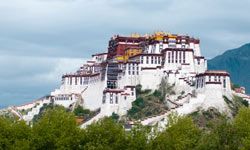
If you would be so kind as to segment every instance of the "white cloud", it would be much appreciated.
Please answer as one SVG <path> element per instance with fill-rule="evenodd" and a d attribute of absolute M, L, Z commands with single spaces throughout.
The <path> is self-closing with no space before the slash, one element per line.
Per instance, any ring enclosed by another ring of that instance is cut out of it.
<path fill-rule="evenodd" d="M 62 58 L 40 57 L 28 57 L 6 56 L 4 57 L 0 57 L 0 66 L 3 71 L 0 76 L 0 91 L 1 99 L 6 101 L 0 101 L 0 104 L 19 104 L 23 102 L 31 101 L 32 100 L 43 96 L 50 93 L 54 88 L 58 88 L 60 84 L 62 74 L 69 72 L 73 72 L 81 66 L 87 59 Z M 9 64 L 3 63 L 7 61 L 5 60 L 9 60 Z"/>

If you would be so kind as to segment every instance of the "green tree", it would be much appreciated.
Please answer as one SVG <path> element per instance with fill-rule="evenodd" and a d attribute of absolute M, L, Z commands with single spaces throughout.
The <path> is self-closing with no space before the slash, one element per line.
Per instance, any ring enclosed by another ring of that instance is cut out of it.
<path fill-rule="evenodd" d="M 151 129 L 150 131 L 151 128 L 140 125 L 136 125 L 138 126 L 133 127 L 129 133 L 127 134 L 128 140 L 128 149 L 133 150 L 145 150 L 150 149 L 149 145 L 150 141 L 149 137 L 150 133 Z"/>
<path fill-rule="evenodd" d="M 11 123 L 10 121 L 6 119 L 1 117 L 0 120 L 0 149 L 9 149 L 12 144 L 10 138 L 12 137 L 11 133 L 12 135 L 11 127 Z"/>
<path fill-rule="evenodd" d="M 24 123 L 26 122 L 20 121 L 15 121 L 0 117 L 0 149 L 31 149 L 30 144 L 31 132 L 31 128 Z"/>
<path fill-rule="evenodd" d="M 80 146 L 81 133 L 80 129 L 77 127 L 74 115 L 72 113 L 68 112 L 63 108 L 62 107 L 58 107 L 56 108 L 47 110 L 43 115 L 41 119 L 38 122 L 34 124 L 33 129 L 33 139 L 32 137 L 33 147 L 36 149 L 76 149 L 80 148 L 81 144 Z"/>
<path fill-rule="evenodd" d="M 197 126 L 195 125 L 190 117 L 176 117 L 175 115 L 171 115 L 169 118 L 169 123 L 166 130 L 158 135 L 154 140 L 152 143 L 152 149 L 163 150 L 186 150 L 193 149 L 195 148 L 198 141 L 201 133 Z"/>
<path fill-rule="evenodd" d="M 237 131 L 237 133 L 241 142 L 240 147 L 242 149 L 250 149 L 250 118 L 249 120 L 250 114 L 250 109 L 245 107 L 244 109 L 244 107 L 240 109 L 238 114 L 236 115 L 234 123 L 235 127 Z"/>
<path fill-rule="evenodd" d="M 214 120 L 210 126 L 208 131 L 204 131 L 201 138 L 200 139 L 196 148 L 196 149 L 201 150 L 208 150 L 212 149 L 225 150 L 231 150 L 238 149 L 239 141 L 236 130 L 232 123 L 227 120 L 229 119 L 223 118 L 222 117 L 220 121 L 217 120 L 216 123 Z"/>
<path fill-rule="evenodd" d="M 83 109 L 83 107 L 79 105 L 74 109 L 74 114 L 77 116 L 83 116 L 87 114 L 90 114 L 91 111 L 88 109 Z"/>
<path fill-rule="evenodd" d="M 110 118 L 105 118 L 101 120 L 88 126 L 85 130 L 84 140 L 85 141 L 81 144 L 84 145 L 84 149 L 93 150 L 113 150 L 126 149 L 127 147 L 127 142 L 125 132 L 123 128 L 120 124 L 116 123 Z"/>
<path fill-rule="evenodd" d="M 111 116 L 112 119 L 116 122 L 118 122 L 119 119 L 119 115 L 113 112 Z"/>

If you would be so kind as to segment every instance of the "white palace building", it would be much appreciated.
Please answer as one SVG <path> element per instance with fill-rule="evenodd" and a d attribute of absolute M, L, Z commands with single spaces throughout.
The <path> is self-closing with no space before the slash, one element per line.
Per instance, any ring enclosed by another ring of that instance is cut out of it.
<path fill-rule="evenodd" d="M 184 114 L 189 113 L 198 108 L 208 109 L 210 107 L 217 107 L 222 111 L 226 110 L 225 103 L 223 99 L 224 95 L 231 99 L 232 95 L 230 79 L 230 75 L 225 71 L 213 71 L 207 69 L 207 60 L 201 55 L 200 46 L 200 40 L 186 35 L 178 35 L 162 32 L 158 32 L 151 35 L 140 36 L 136 34 L 129 36 L 121 36 L 117 35 L 112 37 L 109 42 L 108 50 L 107 52 L 92 55 L 92 59 L 88 61 L 83 65 L 73 74 L 64 74 L 62 77 L 62 83 L 60 88 L 51 92 L 50 99 L 56 104 L 62 105 L 66 107 L 72 107 L 75 103 L 79 103 L 85 108 L 92 110 L 100 109 L 100 113 L 91 120 L 93 121 L 105 116 L 109 116 L 113 113 L 117 113 L 121 116 L 126 114 L 128 110 L 132 107 L 132 103 L 136 98 L 136 93 L 135 86 L 139 84 L 142 86 L 142 89 L 149 89 L 153 90 L 158 89 L 162 79 L 165 79 L 170 85 L 175 84 L 176 97 L 168 97 L 169 102 L 173 104 L 171 109 L 176 108 L 177 113 Z M 183 90 L 185 92 L 182 99 L 175 100 Z M 141 123 L 147 124 L 158 119 L 152 119 Z M 177 108 L 175 105 L 182 106 Z"/>

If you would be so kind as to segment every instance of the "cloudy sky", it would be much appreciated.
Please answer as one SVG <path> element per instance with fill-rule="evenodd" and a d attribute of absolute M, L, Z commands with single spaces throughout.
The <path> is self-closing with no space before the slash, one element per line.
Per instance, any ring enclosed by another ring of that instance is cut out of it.
<path fill-rule="evenodd" d="M 47 94 L 53 89 L 59 86 L 61 74 L 67 72 L 72 72 L 77 68 L 93 53 L 106 51 L 108 39 L 114 34 L 129 35 L 134 32 L 143 34 L 158 31 L 165 31 L 173 33 L 187 34 L 201 39 L 202 52 L 206 57 L 211 58 L 222 53 L 226 50 L 238 47 L 243 44 L 249 42 L 250 36 L 250 0 L 242 0 L 238 1 L 234 0 L 162 0 L 21 0 L 0 0 L 0 107 L 10 105 L 24 103 Z"/>

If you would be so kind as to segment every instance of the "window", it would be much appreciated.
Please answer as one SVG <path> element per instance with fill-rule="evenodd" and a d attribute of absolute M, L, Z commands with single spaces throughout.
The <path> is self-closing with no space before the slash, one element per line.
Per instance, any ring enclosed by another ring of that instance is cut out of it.
<path fill-rule="evenodd" d="M 106 94 L 103 94 L 103 96 L 102 103 L 105 104 L 106 100 Z"/>
<path fill-rule="evenodd" d="M 199 66 L 200 64 L 200 59 L 197 60 L 198 64 Z"/>
<path fill-rule="evenodd" d="M 160 64 L 161 60 L 160 61 L 160 57 L 158 57 L 158 64 Z"/>
<path fill-rule="evenodd" d="M 130 65 L 129 63 L 128 66 L 128 73 L 130 76 L 131 72 L 130 69 L 131 71 Z"/>
<path fill-rule="evenodd" d="M 186 58 L 186 54 L 184 50 L 183 53 L 183 63 L 186 63 L 185 58 Z"/>
<path fill-rule="evenodd" d="M 178 51 L 176 51 L 176 57 L 175 55 L 176 59 L 175 62 L 178 63 Z"/>
<path fill-rule="evenodd" d="M 200 78 L 198 78 L 197 83 L 197 88 L 201 87 L 200 86 Z"/>
<path fill-rule="evenodd" d="M 82 86 L 82 77 L 80 77 L 80 83 Z"/>
<path fill-rule="evenodd" d="M 209 82 L 211 82 L 211 76 L 209 76 Z"/>
<path fill-rule="evenodd" d="M 172 52 L 168 52 L 168 63 L 170 63 L 171 53 Z"/>
<path fill-rule="evenodd" d="M 118 95 L 116 95 L 115 103 L 118 104 Z"/>
<path fill-rule="evenodd" d="M 70 85 L 72 85 L 72 77 L 70 77 Z"/>
<path fill-rule="evenodd" d="M 172 51 L 172 63 L 174 63 L 174 51 Z"/>
<path fill-rule="evenodd" d="M 201 87 L 203 87 L 203 79 L 202 77 L 201 83 Z"/>
<path fill-rule="evenodd" d="M 159 46 L 160 52 L 163 48 L 163 44 L 161 42 Z"/>
<path fill-rule="evenodd" d="M 126 98 L 128 97 L 124 96 L 124 100 L 128 99 Z"/>
<path fill-rule="evenodd" d="M 149 57 L 147 55 L 146 60 L 146 64 L 150 63 L 149 62 Z"/>
<path fill-rule="evenodd" d="M 223 88 L 226 88 L 226 78 L 224 76 L 223 81 Z"/>
<path fill-rule="evenodd" d="M 173 43 L 169 43 L 169 48 L 175 48 L 177 46 Z"/>
<path fill-rule="evenodd" d="M 214 81 L 217 82 L 217 76 L 214 76 Z"/>
<path fill-rule="evenodd" d="M 134 92 L 131 92 L 131 95 L 134 96 Z"/>
<path fill-rule="evenodd" d="M 157 64 L 157 57 L 155 57 L 155 64 Z"/>
<path fill-rule="evenodd" d="M 151 56 L 151 64 L 155 63 L 154 62 L 154 58 L 155 57 Z"/>
<path fill-rule="evenodd" d="M 143 56 L 141 56 L 141 64 L 143 64 Z"/>
<path fill-rule="evenodd" d="M 182 52 L 180 50 L 179 57 L 179 63 L 183 62 L 181 60 L 181 58 L 182 54 L 181 56 Z"/>
<path fill-rule="evenodd" d="M 113 104 L 113 93 L 110 93 L 110 104 Z"/>

